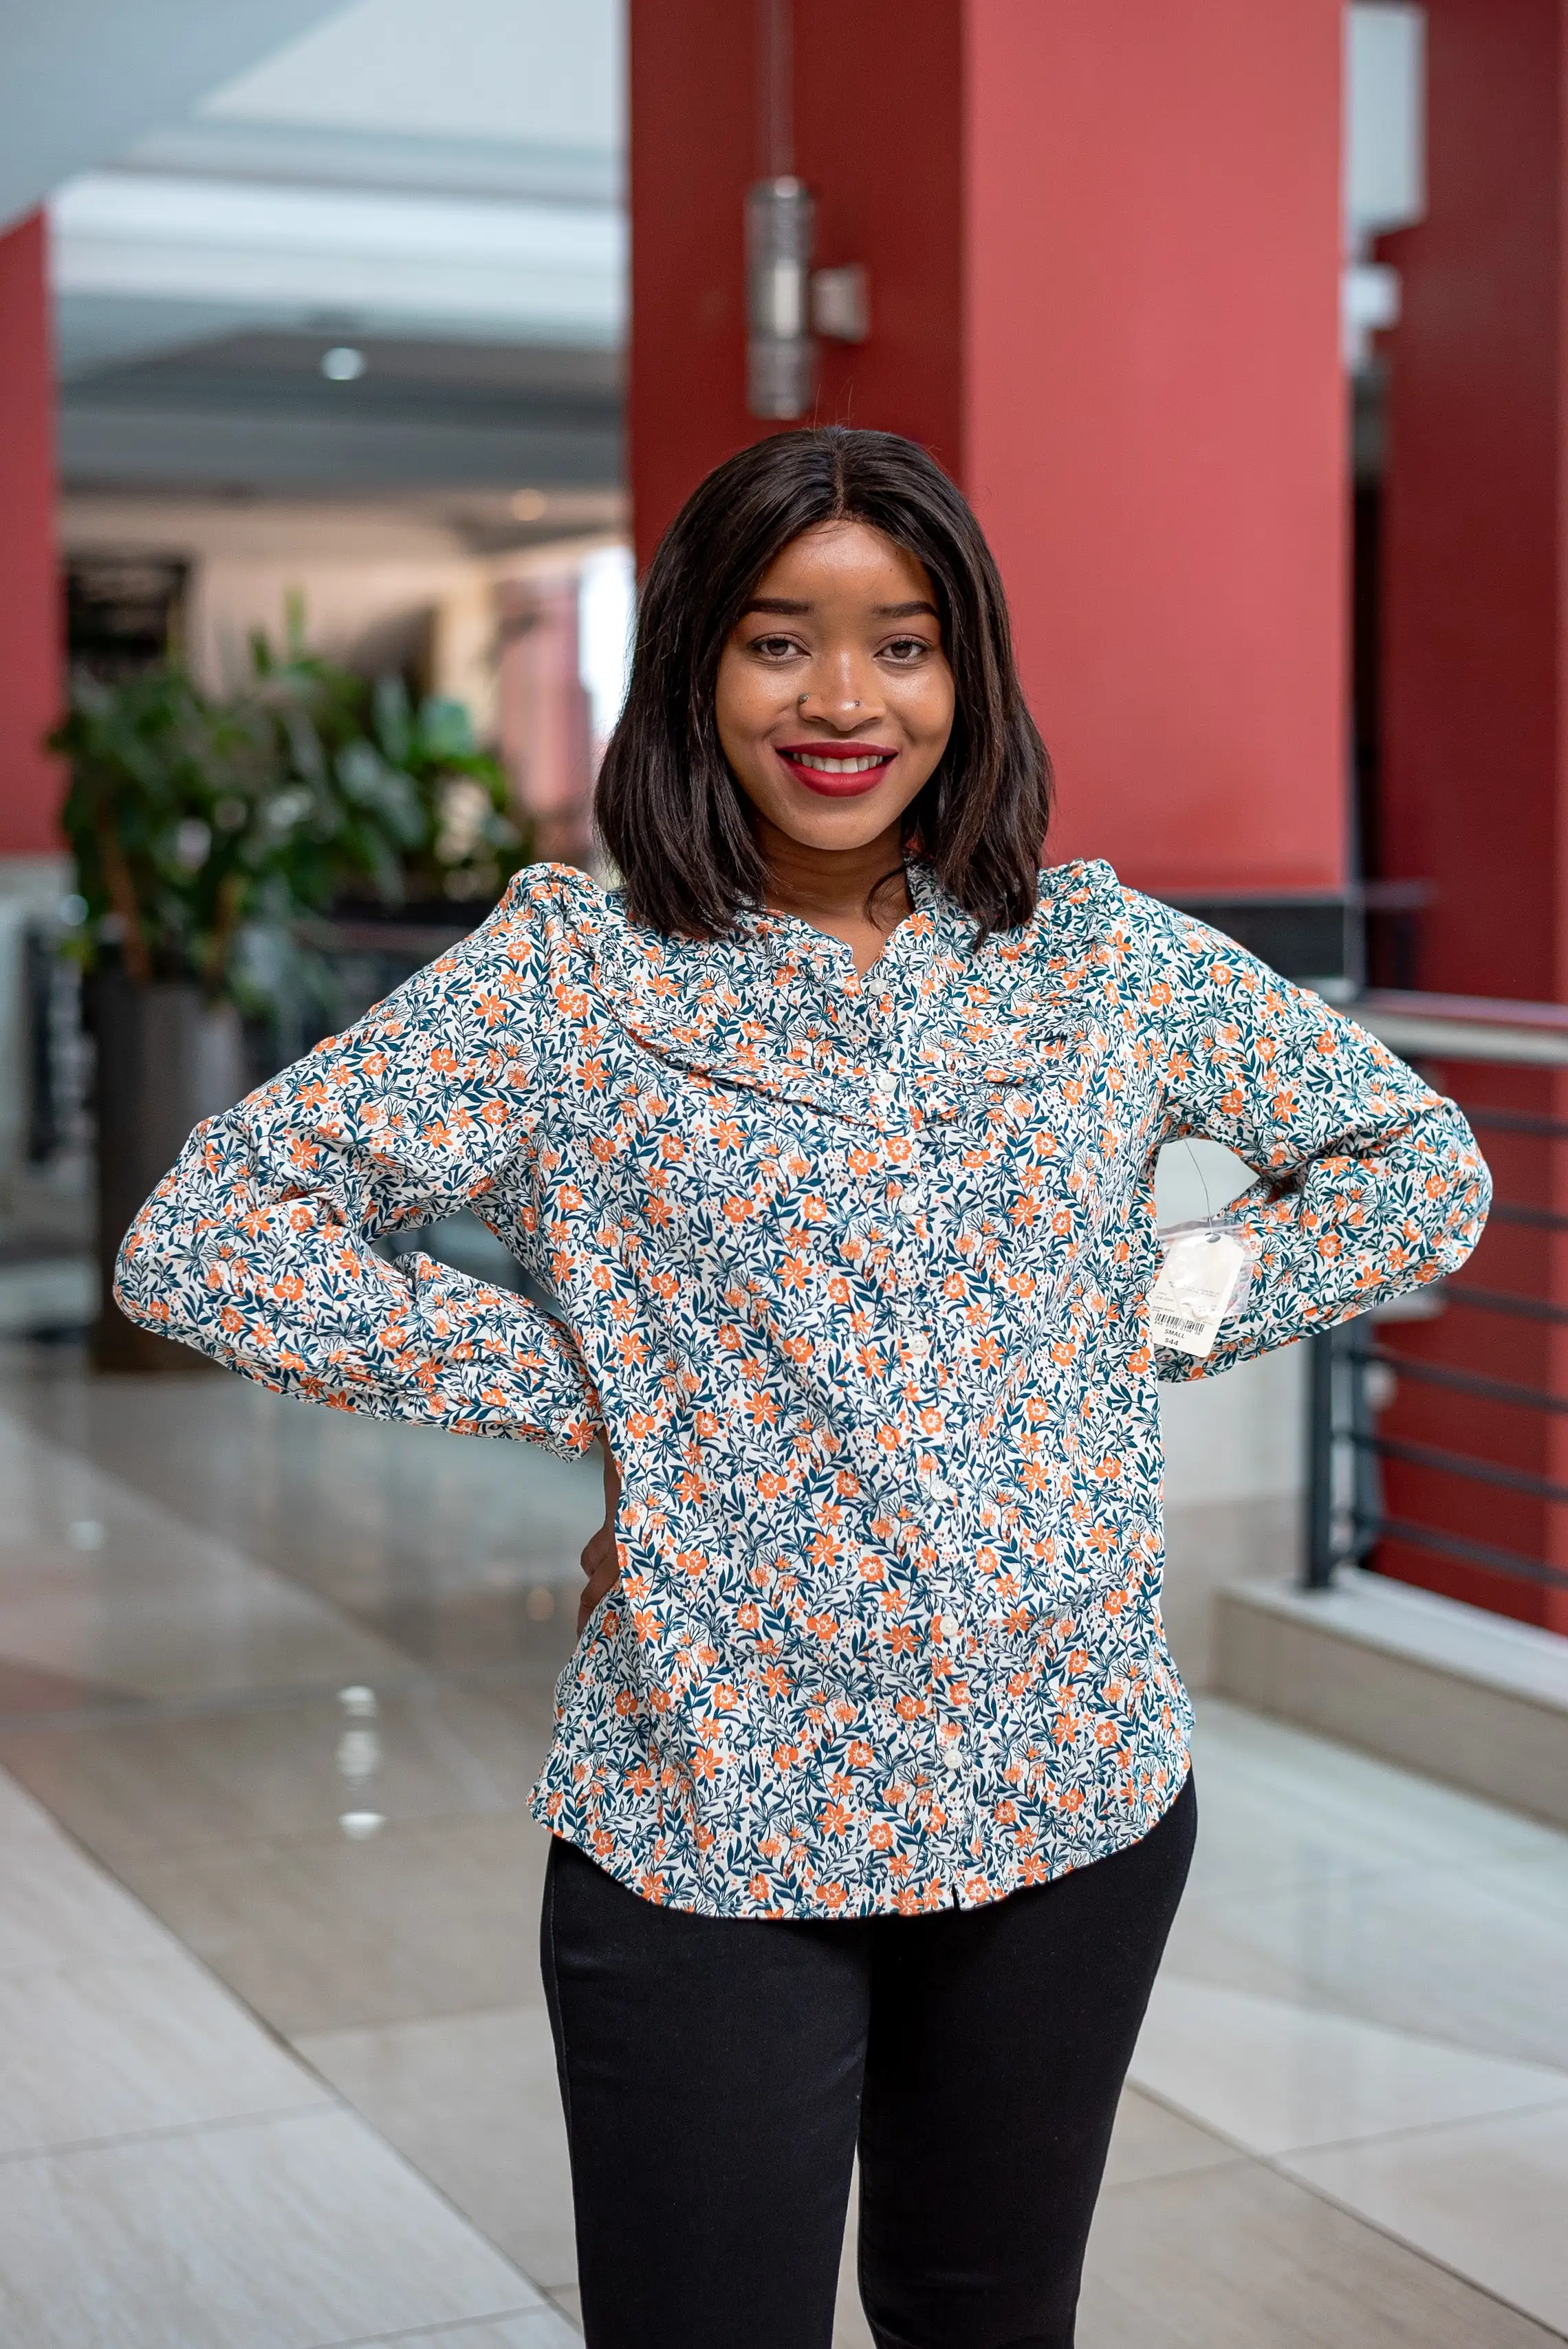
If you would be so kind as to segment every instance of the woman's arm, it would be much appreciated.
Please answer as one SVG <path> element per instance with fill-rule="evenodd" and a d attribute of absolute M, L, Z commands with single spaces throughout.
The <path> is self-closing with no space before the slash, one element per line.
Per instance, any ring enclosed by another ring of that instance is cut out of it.
<path fill-rule="evenodd" d="M 418 1253 L 387 1262 L 369 1244 L 389 1228 L 421 1225 L 482 1202 L 527 1141 L 538 1034 L 553 1010 L 526 894 L 519 884 L 473 936 L 417 975 L 345 1035 L 332 1039 L 230 1112 L 200 1125 L 125 1237 L 115 1293 L 128 1317 L 281 1391 L 378 1415 L 535 1441 L 564 1455 L 585 1452 L 600 1434 L 598 1403 L 576 1341 L 566 1330 L 514 1293 L 481 1283 Z"/>
<path fill-rule="evenodd" d="M 1464 1116 L 1371 1036 L 1316 996 L 1291 985 L 1219 933 L 1156 902 L 1128 895 L 1128 914 L 1145 945 L 1146 1031 L 1154 1041 L 1166 1112 L 1159 1141 L 1196 1134 L 1228 1145 L 1261 1177 L 1229 1212 L 1253 1233 L 1260 1247 L 1250 1294 L 1223 1323 L 1212 1354 L 1200 1359 L 1158 1350 L 1158 1374 L 1176 1380 L 1208 1375 L 1458 1269 L 1480 1238 L 1490 1196 L 1490 1178 Z"/>

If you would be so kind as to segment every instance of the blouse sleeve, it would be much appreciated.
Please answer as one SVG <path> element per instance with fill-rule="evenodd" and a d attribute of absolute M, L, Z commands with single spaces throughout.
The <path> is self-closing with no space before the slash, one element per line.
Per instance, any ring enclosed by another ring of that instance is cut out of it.
<path fill-rule="evenodd" d="M 420 972 L 344 1035 L 333 1038 L 231 1111 L 199 1126 L 132 1226 L 120 1250 L 115 1296 L 128 1317 L 280 1391 L 367 1413 L 535 1442 L 564 1456 L 585 1452 L 601 1433 L 597 1396 L 573 1334 L 525 1299 L 415 1253 L 389 1262 L 369 1245 L 381 1234 L 484 1206 L 525 1148 L 538 1110 L 535 1062 L 550 1001 L 540 940 L 517 883 L 496 912 L 473 936 Z"/>
<path fill-rule="evenodd" d="M 1201 1359 L 1158 1349 L 1158 1374 L 1177 1381 L 1202 1376 L 1348 1318 L 1460 1267 L 1480 1237 L 1490 1196 L 1490 1177 L 1464 1116 L 1373 1037 L 1316 995 L 1290 984 L 1220 933 L 1155 901 L 1128 896 L 1129 912 L 1146 944 L 1147 1027 L 1157 1058 L 1164 1113 L 1158 1142 L 1196 1135 L 1228 1145 L 1260 1178 L 1229 1211 L 1256 1237 L 1259 1253 L 1249 1294 L 1222 1325 L 1212 1353 Z"/>

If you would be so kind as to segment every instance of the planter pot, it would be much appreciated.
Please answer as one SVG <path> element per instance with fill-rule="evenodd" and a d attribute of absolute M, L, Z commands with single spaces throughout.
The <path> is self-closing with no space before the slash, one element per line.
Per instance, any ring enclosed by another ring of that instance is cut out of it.
<path fill-rule="evenodd" d="M 97 1246 L 102 1299 L 92 1340 L 93 1365 L 103 1370 L 190 1371 L 203 1358 L 129 1323 L 112 1302 L 113 1268 L 125 1230 L 159 1179 L 171 1168 L 194 1124 L 232 1106 L 248 1090 L 244 1036 L 240 1017 L 231 1005 L 211 1005 L 195 985 L 166 983 L 140 987 L 119 973 L 95 977 L 87 988 L 87 1011 L 96 1043 L 97 1179 Z"/>

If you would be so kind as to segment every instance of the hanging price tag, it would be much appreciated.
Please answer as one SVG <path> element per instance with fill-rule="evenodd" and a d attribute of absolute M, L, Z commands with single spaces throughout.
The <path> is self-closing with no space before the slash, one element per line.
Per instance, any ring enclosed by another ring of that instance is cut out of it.
<path fill-rule="evenodd" d="M 1151 1333 L 1158 1345 L 1198 1357 L 1208 1356 L 1250 1259 L 1246 1248 L 1232 1232 L 1217 1227 L 1198 1227 L 1172 1236 L 1148 1300 Z"/>

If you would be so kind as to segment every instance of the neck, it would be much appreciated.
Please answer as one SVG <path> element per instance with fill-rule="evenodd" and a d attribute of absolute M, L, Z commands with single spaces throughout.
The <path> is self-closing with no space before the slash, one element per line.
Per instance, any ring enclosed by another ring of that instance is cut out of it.
<path fill-rule="evenodd" d="M 794 840 L 759 816 L 755 819 L 757 838 L 768 868 L 767 903 L 773 910 L 795 916 L 832 935 L 846 936 L 869 927 L 887 935 L 912 910 L 904 876 L 900 829 L 897 822 L 865 847 L 835 851 L 815 849 Z"/>

